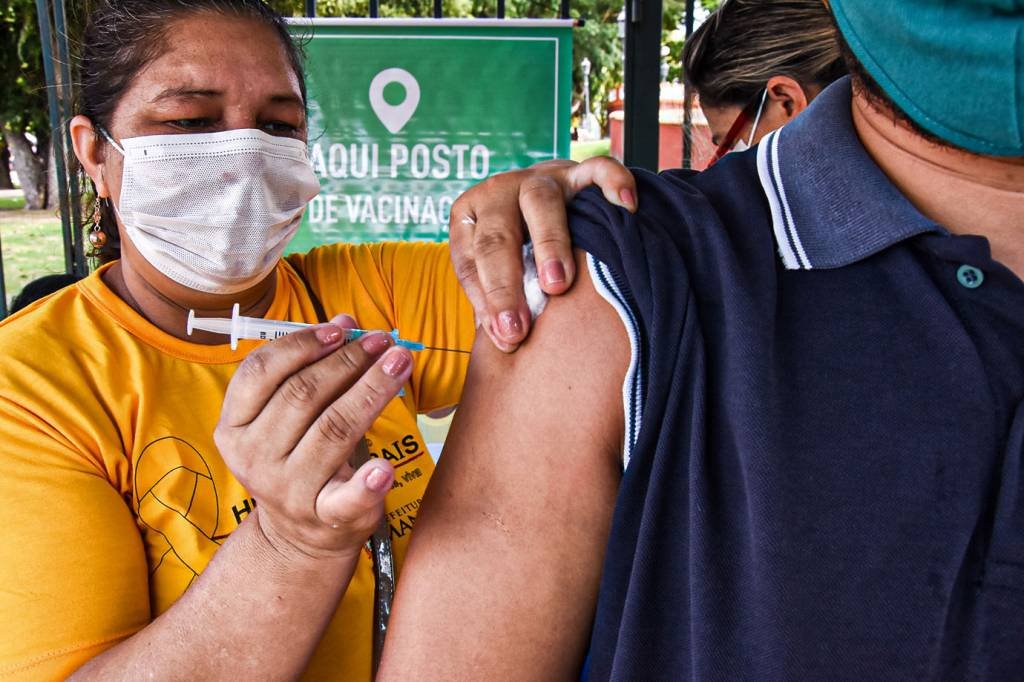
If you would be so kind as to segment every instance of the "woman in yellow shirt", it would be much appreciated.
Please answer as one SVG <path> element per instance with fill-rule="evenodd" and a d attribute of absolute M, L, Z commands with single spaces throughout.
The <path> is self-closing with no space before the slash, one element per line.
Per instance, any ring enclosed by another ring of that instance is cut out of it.
<path fill-rule="evenodd" d="M 70 124 L 75 151 L 100 200 L 99 222 L 89 238 L 108 262 L 87 278 L 0 324 L 4 369 L 0 379 L 0 529 L 0 677 L 143 677 L 370 678 L 375 581 L 364 541 L 384 518 L 400 566 L 433 463 L 415 423 L 416 414 L 456 404 L 469 356 L 426 350 L 415 360 L 383 333 L 344 345 L 343 328 L 394 329 L 429 346 L 469 349 L 474 337 L 474 311 L 460 290 L 444 244 L 333 245 L 283 259 L 282 253 L 317 185 L 305 156 L 306 112 L 301 62 L 281 20 L 259 0 L 108 0 L 91 14 L 80 71 L 81 113 Z M 233 350 L 217 335 L 186 336 L 186 315 L 227 316 L 236 302 L 244 315 L 313 323 L 348 313 L 278 341 L 269 356 L 250 341 Z M 355 472 L 348 460 L 361 442 L 372 457 Z"/>

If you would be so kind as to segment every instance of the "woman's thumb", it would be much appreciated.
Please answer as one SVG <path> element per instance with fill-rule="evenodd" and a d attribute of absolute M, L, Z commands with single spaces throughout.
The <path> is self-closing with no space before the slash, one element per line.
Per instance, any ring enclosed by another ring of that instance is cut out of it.
<path fill-rule="evenodd" d="M 394 471 L 391 465 L 379 459 L 372 459 L 363 464 L 348 480 L 333 479 L 326 484 L 317 499 L 317 515 L 325 522 L 335 527 L 347 525 L 354 531 L 365 532 L 367 536 L 373 531 L 383 514 L 383 501 L 392 484 L 394 477 Z"/>

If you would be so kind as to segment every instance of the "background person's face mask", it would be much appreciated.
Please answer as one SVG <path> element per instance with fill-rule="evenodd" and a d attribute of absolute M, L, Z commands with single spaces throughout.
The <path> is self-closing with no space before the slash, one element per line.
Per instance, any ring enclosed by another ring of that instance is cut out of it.
<path fill-rule="evenodd" d="M 738 139 L 729 151 L 738 152 L 744 151 L 750 148 L 754 141 L 765 104 L 767 95 L 767 86 L 763 92 L 760 101 L 754 120 L 750 134 L 747 140 Z"/>
<path fill-rule="evenodd" d="M 123 139 L 119 147 L 104 130 L 100 132 L 124 155 L 121 193 L 115 208 L 135 248 L 162 274 L 182 285 L 205 293 L 234 294 L 255 285 L 272 271 L 298 227 L 307 203 L 320 192 L 319 184 L 308 159 L 304 141 L 272 136 L 258 130 L 234 130 L 214 133 L 147 136 Z"/>
<path fill-rule="evenodd" d="M 739 137 L 740 132 L 749 120 L 751 106 L 755 100 L 751 100 L 749 104 L 742 109 L 713 155 L 708 165 L 710 167 L 728 153 L 743 151 L 749 149 L 755 138 L 767 97 L 767 85 L 761 93 L 749 138 L 745 141 Z"/>

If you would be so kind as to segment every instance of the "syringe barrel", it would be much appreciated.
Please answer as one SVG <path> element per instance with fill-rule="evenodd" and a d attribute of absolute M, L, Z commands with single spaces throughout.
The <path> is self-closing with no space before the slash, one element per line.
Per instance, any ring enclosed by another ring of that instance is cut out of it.
<path fill-rule="evenodd" d="M 237 341 L 241 339 L 262 340 L 274 340 L 310 326 L 308 324 L 248 317 L 238 315 L 238 308 L 237 303 L 233 310 L 231 333 L 231 345 L 233 349 L 237 347 Z"/>
<path fill-rule="evenodd" d="M 309 324 L 244 316 L 240 316 L 240 307 L 237 303 L 233 306 L 231 319 L 211 318 L 195 318 L 194 313 L 190 313 L 188 324 L 189 334 L 193 327 L 229 334 L 231 350 L 236 350 L 238 341 L 242 339 L 257 340 L 275 340 L 310 326 Z M 396 344 L 414 351 L 424 350 L 423 344 L 402 339 L 397 329 L 390 333 Z M 355 329 L 344 329 L 345 344 L 373 332 L 369 330 Z M 228 327 L 222 331 L 216 328 L 221 325 Z"/>
<path fill-rule="evenodd" d="M 239 338 L 265 340 L 274 340 L 300 330 L 310 325 L 280 321 L 270 321 L 245 317 L 239 319 Z"/>

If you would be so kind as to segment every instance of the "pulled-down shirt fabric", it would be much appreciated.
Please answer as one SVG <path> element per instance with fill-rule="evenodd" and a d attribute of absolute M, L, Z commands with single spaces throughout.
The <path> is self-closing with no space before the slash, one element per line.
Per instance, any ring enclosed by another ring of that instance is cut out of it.
<path fill-rule="evenodd" d="M 590 679 L 800 680 L 1017 679 L 1024 667 L 1024 282 L 992 257 L 983 237 L 954 235 L 917 212 L 870 159 L 852 128 L 850 82 L 844 78 L 821 94 L 803 115 L 747 153 L 729 155 L 707 173 L 638 174 L 640 211 L 633 217 L 590 193 L 576 203 L 570 220 L 575 243 L 587 252 L 594 285 L 620 311 L 634 354 L 623 392 L 626 422 L 624 470 L 607 553 L 587 668 Z"/>

